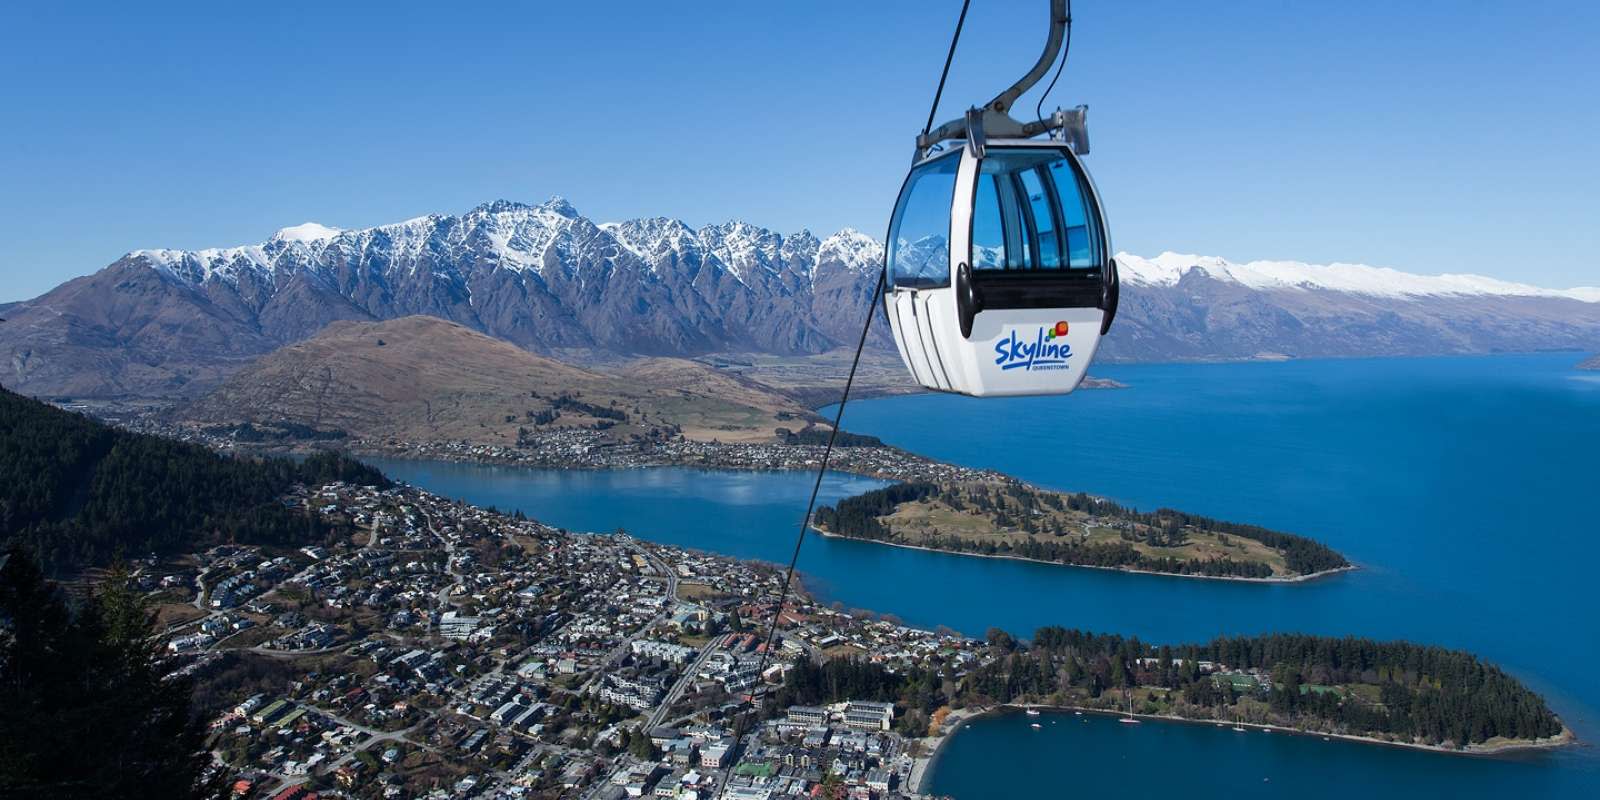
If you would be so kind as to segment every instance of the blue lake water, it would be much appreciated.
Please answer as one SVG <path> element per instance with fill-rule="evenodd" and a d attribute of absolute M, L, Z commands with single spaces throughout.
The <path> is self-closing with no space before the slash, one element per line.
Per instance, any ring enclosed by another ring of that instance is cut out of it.
<path fill-rule="evenodd" d="M 1255 730 L 1237 732 L 1207 724 L 1160 723 L 1120 724 L 1114 717 L 1047 712 L 1035 718 L 1017 712 L 974 720 L 958 733 L 936 763 L 932 791 L 961 798 L 1050 797 L 1294 798 L 1298 800 L 1345 800 L 1349 798 L 1592 797 L 1576 776 L 1543 756 L 1471 758 Z"/>
<path fill-rule="evenodd" d="M 800 560 L 808 585 L 826 599 L 978 635 L 993 624 L 1025 636 L 1039 625 L 1056 624 L 1174 642 L 1276 630 L 1410 639 L 1472 650 L 1508 668 L 1545 694 L 1583 740 L 1600 740 L 1600 605 L 1594 587 L 1600 556 L 1600 381 L 1573 369 L 1574 353 L 1469 358 L 1389 359 L 1240 364 L 1107 366 L 1094 371 L 1130 384 L 1128 389 L 1083 391 L 1069 397 L 984 400 L 932 394 L 852 403 L 844 427 L 946 461 L 998 469 L 1048 487 L 1089 491 L 1147 509 L 1163 505 L 1312 535 L 1343 551 L 1363 569 L 1302 585 L 1259 585 L 1134 575 L 923 552 L 812 536 Z M 953 740 L 933 774 L 932 789 L 965 798 L 1092 788 L 1183 791 L 1203 797 L 1229 792 L 1330 796 L 1354 787 L 1470 797 L 1518 788 L 1526 795 L 1600 796 L 1600 758 L 1590 746 L 1521 758 L 1460 758 L 1293 737 L 1153 723 L 1102 734 L 1080 722 L 1069 740 L 1019 738 L 1032 729 L 980 721 Z M 809 475 L 664 469 L 611 472 L 560 472 L 418 462 L 381 462 L 392 475 L 436 491 L 583 530 L 627 529 L 646 538 L 739 556 L 786 562 L 810 484 Z M 861 491 L 879 483 L 836 474 L 825 483 L 825 500 Z M 1158 754 L 1167 771 L 1144 770 Z M 1046 741 L 1049 762 L 1029 748 Z"/>

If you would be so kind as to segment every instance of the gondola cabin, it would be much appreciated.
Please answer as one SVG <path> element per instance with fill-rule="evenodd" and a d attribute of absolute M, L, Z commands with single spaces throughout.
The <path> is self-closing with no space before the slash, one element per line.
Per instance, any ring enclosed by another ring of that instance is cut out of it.
<path fill-rule="evenodd" d="M 1118 289 L 1116 267 L 1098 193 L 1071 145 L 1058 139 L 983 139 L 981 135 L 917 160 L 906 179 L 894 211 L 887 240 L 885 309 L 900 355 L 917 382 L 930 389 L 979 396 L 1065 394 L 1078 387 L 1115 312 Z"/>

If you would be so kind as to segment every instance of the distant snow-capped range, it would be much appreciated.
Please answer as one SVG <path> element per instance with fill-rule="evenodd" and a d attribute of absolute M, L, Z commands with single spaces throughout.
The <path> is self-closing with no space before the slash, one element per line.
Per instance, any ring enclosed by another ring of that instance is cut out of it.
<path fill-rule="evenodd" d="M 201 392 L 256 356 L 309 337 L 334 320 L 376 320 L 423 314 L 449 319 L 533 351 L 565 355 L 700 355 L 719 351 L 802 355 L 854 344 L 883 259 L 883 245 L 871 236 L 848 229 L 820 239 L 806 230 L 787 235 L 740 221 L 695 227 L 667 216 L 596 224 L 559 197 L 540 204 L 493 201 L 460 215 L 435 215 L 351 231 L 311 222 L 284 228 L 261 244 L 200 250 L 135 249 L 97 273 L 70 281 L 38 298 L 8 306 L 0 335 L 0 383 L 32 394 L 92 396 L 188 395 Z M 1600 288 L 1552 290 L 1473 275 L 1423 276 L 1363 265 L 1248 262 L 1166 253 L 1148 259 L 1124 253 L 1117 256 L 1125 288 L 1120 315 L 1101 353 L 1114 361 L 1466 353 L 1563 348 L 1600 350 Z M 887 325 L 877 326 L 873 344 L 888 349 Z"/>
<path fill-rule="evenodd" d="M 1201 270 L 1212 278 L 1234 282 L 1255 290 L 1320 290 L 1396 298 L 1453 295 L 1491 295 L 1565 298 L 1587 302 L 1600 302 L 1600 287 L 1581 287 L 1569 289 L 1550 289 L 1473 274 L 1420 275 L 1382 267 L 1341 263 L 1318 265 L 1295 261 L 1260 260 L 1236 264 L 1223 258 L 1165 252 L 1153 258 L 1148 259 L 1121 252 L 1117 257 L 1124 282 L 1148 286 L 1176 286 L 1189 271 Z"/>

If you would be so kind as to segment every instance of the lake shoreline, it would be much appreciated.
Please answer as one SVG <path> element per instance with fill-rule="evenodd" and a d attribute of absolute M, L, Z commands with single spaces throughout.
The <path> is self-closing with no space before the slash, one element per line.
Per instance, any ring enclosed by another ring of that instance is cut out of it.
<path fill-rule="evenodd" d="M 1130 574 L 1267 584 L 1297 584 L 1360 569 L 1359 565 L 1354 564 L 1304 575 L 1266 577 L 1230 576 L 1189 574 L 1097 565 L 1082 564 L 1033 558 L 1018 555 L 977 553 L 852 536 L 836 533 L 812 526 L 811 530 L 821 536 L 952 555 L 1017 561 L 1062 567 L 1092 569 Z"/>
<path fill-rule="evenodd" d="M 1192 578 L 1207 581 L 1231 581 L 1249 584 L 1299 584 L 1361 569 L 1356 563 L 1308 574 L 1288 574 L 1266 578 L 1253 578 L 1228 574 L 1165 573 L 1155 570 L 1135 570 L 1126 566 L 1103 566 L 1090 563 L 1053 562 L 1044 558 L 1030 558 L 1025 555 L 985 554 L 874 539 L 866 539 L 825 530 L 812 525 L 810 531 L 830 539 L 843 539 L 947 555 L 968 555 L 975 558 L 1000 558 L 1014 562 L 1025 562 L 1128 574 L 1152 574 L 1166 578 Z M 754 467 L 741 464 L 707 464 L 703 462 L 654 462 L 632 466 L 591 466 L 584 464 L 569 466 L 549 466 L 505 459 L 487 459 L 462 453 L 450 458 L 378 450 L 354 450 L 355 456 L 418 462 L 436 461 L 487 467 L 515 467 L 533 470 L 575 470 L 579 472 L 624 472 L 636 469 L 701 469 L 739 472 L 807 472 L 799 467 Z M 829 472 L 889 482 L 902 482 L 903 478 L 842 466 L 829 466 Z M 1009 475 L 995 474 L 1003 480 L 1031 485 Z"/>
<path fill-rule="evenodd" d="M 803 444 L 680 442 L 676 444 L 717 450 L 713 453 L 650 452 L 638 454 L 636 459 L 621 461 L 543 460 L 516 454 L 424 449 L 414 446 L 376 446 L 358 440 L 345 449 L 352 456 L 379 459 L 579 472 L 598 472 L 637 469 L 674 468 L 752 472 L 780 472 L 815 473 L 824 446 Z M 827 471 L 894 483 L 924 480 L 974 480 L 1026 484 L 1021 479 L 993 470 L 960 466 L 951 462 L 940 461 L 890 446 L 835 447 Z M 744 446 L 787 450 L 785 462 L 752 463 L 733 451 Z M 270 455 L 305 454 L 323 449 L 299 443 L 293 445 L 249 448 L 254 452 Z M 889 469 L 880 464 L 852 461 L 857 452 L 883 457 L 901 458 Z"/>
<path fill-rule="evenodd" d="M 1562 732 L 1553 738 L 1537 740 L 1508 741 L 1491 745 L 1471 745 L 1461 748 L 1388 740 L 1366 735 L 1316 732 L 1281 726 L 1161 714 L 1128 713 L 1085 706 L 1024 703 L 1004 703 L 975 709 L 968 708 L 955 711 L 938 736 L 918 739 L 932 750 L 915 760 L 908 778 L 908 792 L 922 794 L 938 760 L 958 732 L 973 720 L 1034 710 L 1060 713 L 1071 712 L 1116 718 L 1127 717 L 1158 722 L 1218 726 L 1230 729 L 1235 726 L 1255 730 L 1305 737 L 1317 737 L 1459 756 L 1489 758 L 1525 752 L 1545 752 L 1577 745 L 1580 740 L 1563 722 Z"/>
<path fill-rule="evenodd" d="M 939 734 L 929 737 L 923 737 L 915 740 L 928 749 L 926 753 L 914 759 L 912 767 L 908 773 L 906 790 L 914 795 L 923 795 L 923 789 L 948 743 L 969 721 L 982 717 L 992 712 L 990 708 L 964 708 L 957 710 L 953 710 L 941 727 Z"/>

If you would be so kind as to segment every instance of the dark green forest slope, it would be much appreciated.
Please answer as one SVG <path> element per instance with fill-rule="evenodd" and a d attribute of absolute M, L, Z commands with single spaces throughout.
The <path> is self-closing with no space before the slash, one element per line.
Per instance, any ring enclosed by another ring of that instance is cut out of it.
<path fill-rule="evenodd" d="M 105 563 L 114 557 L 194 551 L 221 542 L 284 544 L 321 539 L 319 520 L 279 503 L 278 498 L 296 484 L 317 485 L 337 480 L 369 485 L 388 485 L 379 471 L 338 454 L 322 453 L 300 462 L 278 458 L 260 459 L 220 455 L 202 446 L 121 430 L 0 388 L 0 543 L 24 543 L 52 570 Z"/>

